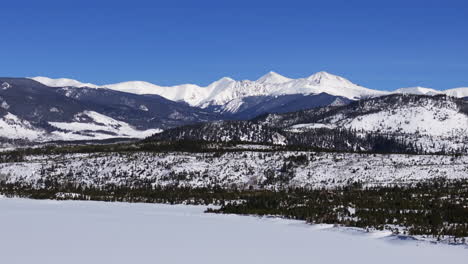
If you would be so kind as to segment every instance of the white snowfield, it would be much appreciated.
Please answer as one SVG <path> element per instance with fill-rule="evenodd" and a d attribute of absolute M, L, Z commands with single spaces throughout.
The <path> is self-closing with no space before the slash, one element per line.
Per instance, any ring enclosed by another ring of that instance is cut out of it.
<path fill-rule="evenodd" d="M 468 257 L 468 249 L 464 246 L 454 246 L 409 240 L 404 240 L 393 237 L 384 232 L 368 233 L 352 229 L 336 228 L 326 225 L 308 225 L 299 221 L 244 216 L 204 214 L 205 207 L 199 206 L 119 203 L 8 199 L 0 199 L 0 210 L 1 222 L 3 226 L 0 242 L 0 251 L 2 263 L 92 264 L 111 263 L 117 264 L 124 263 L 217 263 L 235 264 L 244 263 L 331 263 L 391 264 L 400 263 L 423 263 L 427 264 L 452 263 L 464 263 Z"/>
<path fill-rule="evenodd" d="M 36 127 L 27 121 L 20 118 L 10 113 L 0 118 L 0 136 L 13 139 L 22 139 L 40 142 L 58 140 L 86 140 L 105 139 L 121 137 L 124 138 L 144 138 L 162 131 L 161 129 L 138 130 L 127 123 L 120 121 L 93 111 L 86 111 L 75 115 L 75 121 L 70 123 L 64 122 L 49 122 L 56 130 L 50 133 L 42 129 Z"/>
<path fill-rule="evenodd" d="M 248 96 L 300 94 L 312 94 L 327 93 L 333 95 L 346 97 L 353 100 L 396 93 L 423 94 L 428 95 L 445 94 L 456 97 L 468 97 L 468 87 L 457 88 L 441 91 L 429 88 L 417 87 L 401 88 L 391 92 L 369 89 L 355 84 L 345 78 L 322 71 L 305 78 L 291 79 L 271 71 L 255 81 L 247 80 L 238 81 L 228 77 L 224 77 L 204 87 L 193 84 L 185 84 L 173 86 L 161 86 L 142 81 L 133 81 L 99 86 L 94 84 L 84 83 L 75 80 L 67 79 L 53 79 L 45 77 L 35 77 L 31 78 L 46 85 L 54 87 L 72 86 L 77 87 L 106 88 L 130 93 L 141 94 L 156 94 L 174 101 L 184 101 L 193 106 L 206 107 L 210 105 L 223 105 Z"/>
<path fill-rule="evenodd" d="M 283 187 L 331 188 L 359 182 L 366 186 L 404 185 L 437 178 L 455 179 L 468 178 L 468 156 L 457 157 L 437 155 L 395 155 L 299 152 L 270 152 L 245 151 L 226 153 L 220 156 L 215 153 L 147 153 L 143 152 L 122 154 L 116 153 L 88 154 L 74 154 L 54 156 L 29 156 L 27 162 L 0 164 L 0 177 L 11 183 L 20 183 L 40 184 L 47 177 L 56 179 L 60 182 L 71 182 L 99 186 L 110 184 L 123 185 L 131 185 L 143 180 L 156 186 L 203 187 L 215 186 L 245 188 L 254 187 L 272 189 Z M 285 171 L 284 166 L 289 163 L 289 157 L 294 157 L 305 154 L 308 162 L 304 164 L 296 164 Z"/>

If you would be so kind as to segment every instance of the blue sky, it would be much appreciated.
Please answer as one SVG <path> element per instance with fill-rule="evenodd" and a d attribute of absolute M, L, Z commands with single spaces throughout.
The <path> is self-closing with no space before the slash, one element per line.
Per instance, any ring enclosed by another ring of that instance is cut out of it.
<path fill-rule="evenodd" d="M 387 90 L 410 86 L 422 86 L 444 89 L 468 85 L 468 1 L 285 1 L 281 2 L 265 1 L 87 1 L 25 1 L 19 0 L 2 3 L 0 22 L 0 76 L 34 76 L 65 77 L 101 84 L 132 80 L 142 80 L 164 85 L 191 83 L 205 85 L 224 76 L 240 79 L 256 79 L 271 70 L 292 78 L 304 77 L 321 70 L 346 77 L 356 83 L 370 88 Z"/>

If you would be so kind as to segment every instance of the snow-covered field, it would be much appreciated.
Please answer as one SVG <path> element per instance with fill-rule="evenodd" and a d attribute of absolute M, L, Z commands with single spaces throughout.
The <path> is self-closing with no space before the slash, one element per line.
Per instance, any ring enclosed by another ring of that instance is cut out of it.
<path fill-rule="evenodd" d="M 49 264 L 138 263 L 282 263 L 392 263 L 462 263 L 468 259 L 468 247 L 397 239 L 384 233 L 366 233 L 320 225 L 308 225 L 298 221 L 230 215 L 203 214 L 205 207 L 180 205 L 140 204 L 38 200 L 16 199 L 4 199 L 0 198 L 0 222 L 3 226 L 0 241 L 0 254 L 2 263 L 16 264 L 29 263 Z"/>
<path fill-rule="evenodd" d="M 280 185 L 300 186 L 316 188 L 342 186 L 358 181 L 366 185 L 407 184 L 437 178 L 457 179 L 468 178 L 468 156 L 457 157 L 437 155 L 398 155 L 298 152 L 268 152 L 244 151 L 242 152 L 230 152 L 220 155 L 216 153 L 180 153 L 176 152 L 160 153 L 151 153 L 141 152 L 121 154 L 117 153 L 74 154 L 50 156 L 29 156 L 27 162 L 7 163 L 0 164 L 0 178 L 12 182 L 22 182 L 40 184 L 47 177 L 55 179 L 60 182 L 86 183 L 95 186 L 109 184 L 130 185 L 143 181 L 162 186 L 168 185 L 196 187 L 217 185 L 226 187 L 235 186 L 242 188 L 253 186 L 268 188 L 274 188 Z M 304 155 L 308 162 L 289 165 L 292 159 Z"/>

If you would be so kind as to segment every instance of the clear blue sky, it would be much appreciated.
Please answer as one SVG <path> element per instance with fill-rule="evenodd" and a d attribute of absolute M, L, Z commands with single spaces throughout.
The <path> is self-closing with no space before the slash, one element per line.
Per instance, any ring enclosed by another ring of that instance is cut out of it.
<path fill-rule="evenodd" d="M 343 76 L 365 87 L 386 90 L 415 85 L 444 89 L 468 85 L 468 1 L 293 1 L 237 1 L 223 5 L 228 1 L 85 1 L 26 1 L 2 1 L 0 21 L 0 76 L 34 76 L 65 77 L 101 84 L 132 80 L 142 80 L 164 85 L 191 83 L 205 85 L 224 76 L 240 79 L 256 79 L 271 70 L 292 78 L 303 77 L 322 70 Z"/>

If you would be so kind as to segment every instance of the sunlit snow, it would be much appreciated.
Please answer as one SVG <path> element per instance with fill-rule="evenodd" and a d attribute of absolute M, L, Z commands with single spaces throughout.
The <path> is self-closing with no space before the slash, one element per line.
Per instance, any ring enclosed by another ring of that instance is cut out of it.
<path fill-rule="evenodd" d="M 203 213 L 205 207 L 178 205 L 138 204 L 94 202 L 56 201 L 40 201 L 21 199 L 0 199 L 0 221 L 3 227 L 0 242 L 1 263 L 45 263 L 49 264 L 138 263 L 283 263 L 392 263 L 462 263 L 468 259 L 468 249 L 464 246 L 454 246 L 394 238 L 387 233 L 366 233 L 352 229 L 332 228 L 327 225 L 308 225 L 298 221 L 230 215 L 216 215 Z"/>

